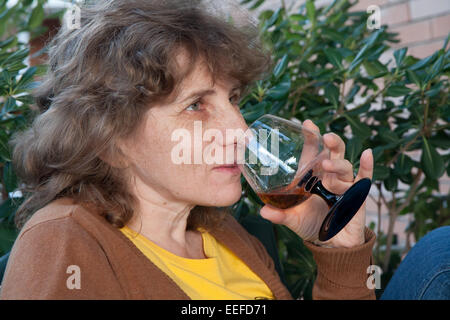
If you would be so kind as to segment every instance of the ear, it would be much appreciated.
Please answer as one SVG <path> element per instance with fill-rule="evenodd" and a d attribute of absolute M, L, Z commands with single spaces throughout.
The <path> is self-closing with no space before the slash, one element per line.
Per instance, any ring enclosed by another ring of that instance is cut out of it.
<path fill-rule="evenodd" d="M 125 169 L 129 167 L 129 161 L 125 154 L 126 154 L 122 149 L 123 147 L 121 143 L 112 143 L 114 144 L 110 144 L 108 148 L 107 148 L 99 154 L 99 158 L 103 161 L 107 163 L 114 168 Z"/>

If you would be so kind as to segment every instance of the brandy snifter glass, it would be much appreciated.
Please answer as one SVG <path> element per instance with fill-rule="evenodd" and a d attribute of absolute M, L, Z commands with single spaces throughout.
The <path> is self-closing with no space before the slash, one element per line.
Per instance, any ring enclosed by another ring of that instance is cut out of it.
<path fill-rule="evenodd" d="M 363 204 L 370 190 L 371 182 L 370 178 L 364 178 L 355 183 L 342 195 L 335 194 L 326 189 L 322 183 L 323 174 L 322 161 L 330 158 L 330 151 L 325 145 L 319 132 L 310 130 L 298 123 L 272 115 L 264 115 L 252 123 L 249 127 L 244 149 L 244 159 L 240 167 L 244 177 L 250 186 L 264 203 L 282 209 L 289 208 L 300 204 L 308 199 L 314 194 L 323 199 L 328 206 L 329 210 L 321 226 L 318 237 L 320 241 L 329 240 L 345 227 Z"/>

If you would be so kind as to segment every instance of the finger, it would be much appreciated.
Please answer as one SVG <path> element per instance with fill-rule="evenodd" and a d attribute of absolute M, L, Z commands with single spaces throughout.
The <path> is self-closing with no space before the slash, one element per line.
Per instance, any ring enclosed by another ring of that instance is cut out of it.
<path fill-rule="evenodd" d="M 302 124 L 302 132 L 304 139 L 304 143 L 298 166 L 300 172 L 305 165 L 309 163 L 317 156 L 319 145 L 320 130 L 311 120 L 307 119 Z"/>
<path fill-rule="evenodd" d="M 344 159 L 345 155 L 345 144 L 344 142 L 337 134 L 333 133 L 328 133 L 323 136 L 325 146 L 330 150 L 330 159 Z"/>
<path fill-rule="evenodd" d="M 325 160 L 322 162 L 322 166 L 324 170 L 328 173 L 336 173 L 338 177 L 344 181 L 353 182 L 354 178 L 353 173 L 353 166 L 348 160 L 344 159 L 335 159 L 333 160 Z"/>
<path fill-rule="evenodd" d="M 314 124 L 314 122 L 312 120 L 308 119 L 302 123 L 302 127 L 315 132 L 320 133 L 320 130 L 318 126 Z"/>
<path fill-rule="evenodd" d="M 360 160 L 360 165 L 357 176 L 356 175 L 355 182 L 360 180 L 364 178 L 367 178 L 372 179 L 373 175 L 374 161 L 372 151 L 371 149 L 366 149 L 362 154 Z"/>

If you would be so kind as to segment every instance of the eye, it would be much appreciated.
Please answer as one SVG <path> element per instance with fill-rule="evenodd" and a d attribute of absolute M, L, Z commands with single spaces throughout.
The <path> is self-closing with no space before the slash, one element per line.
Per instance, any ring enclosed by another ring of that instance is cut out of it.
<path fill-rule="evenodd" d="M 190 111 L 199 111 L 200 109 L 199 110 L 200 106 L 200 101 L 198 101 L 188 106 L 185 110 Z"/>

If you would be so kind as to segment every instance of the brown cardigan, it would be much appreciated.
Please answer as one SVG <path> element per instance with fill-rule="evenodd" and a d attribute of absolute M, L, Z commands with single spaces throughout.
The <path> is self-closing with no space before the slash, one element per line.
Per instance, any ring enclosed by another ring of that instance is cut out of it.
<path fill-rule="evenodd" d="M 83 206 L 75 204 L 68 198 L 62 198 L 54 201 L 35 213 L 22 229 L 12 249 L 4 277 L 0 293 L 0 299 L 190 299 L 165 273 L 159 269 L 119 230 L 108 223 L 103 217 Z M 368 276 L 366 270 L 372 260 L 372 249 L 376 235 L 366 227 L 366 244 L 350 249 L 340 248 L 322 248 L 308 242 L 304 243 L 312 252 L 318 267 L 318 275 L 313 288 L 313 299 L 375 299 L 374 291 L 367 288 L 366 283 Z M 276 299 L 292 299 L 291 295 L 280 279 L 275 269 L 273 261 L 260 241 L 245 230 L 232 216 L 228 215 L 225 219 L 221 228 L 211 233 L 218 241 L 223 243 L 248 265 L 271 289 Z M 81 289 L 67 287 L 67 280 L 74 272 L 67 268 L 72 265 L 79 266 Z"/>

